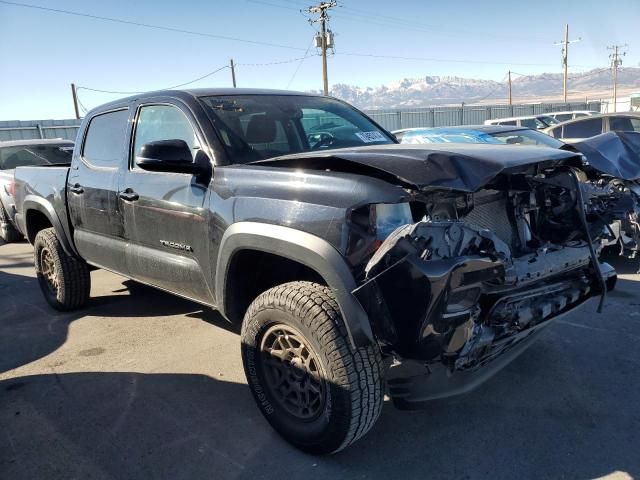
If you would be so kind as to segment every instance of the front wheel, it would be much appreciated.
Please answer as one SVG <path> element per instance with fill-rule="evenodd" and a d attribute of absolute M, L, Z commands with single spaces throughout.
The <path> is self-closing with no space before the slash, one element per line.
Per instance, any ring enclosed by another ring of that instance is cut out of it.
<path fill-rule="evenodd" d="M 242 327 L 242 358 L 249 385 L 256 401 L 264 416 L 278 433 L 295 446 L 310 453 L 319 454 L 335 453 L 345 448 L 369 431 L 379 416 L 384 399 L 383 369 L 380 351 L 375 345 L 357 348 L 351 345 L 336 301 L 329 288 L 312 282 L 291 282 L 273 288 L 259 295 L 247 310 Z"/>
<path fill-rule="evenodd" d="M 89 268 L 86 263 L 65 253 L 57 237 L 53 228 L 42 229 L 36 236 L 34 243 L 34 260 L 37 278 L 46 301 L 54 308 L 61 311 L 67 311 L 76 309 L 85 305 L 89 299 L 91 285 Z"/>

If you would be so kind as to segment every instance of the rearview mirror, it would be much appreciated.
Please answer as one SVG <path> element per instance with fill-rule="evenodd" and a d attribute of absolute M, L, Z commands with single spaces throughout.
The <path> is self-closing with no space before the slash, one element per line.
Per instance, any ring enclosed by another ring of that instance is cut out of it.
<path fill-rule="evenodd" d="M 150 142 L 143 145 L 138 156 L 136 156 L 136 165 L 142 169 L 149 171 L 160 172 L 183 173 L 188 173 L 196 175 L 201 175 L 209 172 L 210 168 L 210 163 L 208 158 L 204 152 L 198 152 L 194 161 L 191 150 L 185 140 L 175 139 L 170 140 L 165 140 Z"/>

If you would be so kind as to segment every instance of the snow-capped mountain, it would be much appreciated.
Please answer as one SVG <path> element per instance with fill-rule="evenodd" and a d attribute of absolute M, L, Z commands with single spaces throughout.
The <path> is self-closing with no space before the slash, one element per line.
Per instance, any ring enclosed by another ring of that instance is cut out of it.
<path fill-rule="evenodd" d="M 344 84 L 336 84 L 332 86 L 330 95 L 343 99 L 363 109 L 414 107 L 423 107 L 435 105 L 487 102 L 504 102 L 508 95 L 508 87 L 506 82 L 443 76 L 427 76 L 420 78 L 408 78 L 377 87 L 357 87 Z M 545 73 L 544 74 L 523 76 L 513 75 L 512 90 L 515 101 L 534 101 L 544 97 L 560 98 L 562 91 L 562 73 Z M 586 96 L 591 93 L 607 91 L 612 85 L 612 75 L 608 69 L 599 69 L 583 73 L 569 74 L 569 93 Z M 619 88 L 637 88 L 640 92 L 640 68 L 625 68 L 618 71 Z"/>

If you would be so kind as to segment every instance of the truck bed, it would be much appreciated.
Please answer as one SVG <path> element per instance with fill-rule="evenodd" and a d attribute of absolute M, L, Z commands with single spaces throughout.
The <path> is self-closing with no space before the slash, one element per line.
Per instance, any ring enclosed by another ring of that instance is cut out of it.
<path fill-rule="evenodd" d="M 63 233 L 65 238 L 69 240 L 71 234 L 66 205 L 66 185 L 69 166 L 29 166 L 27 167 L 18 167 L 15 171 L 16 197 L 16 224 L 21 233 L 27 236 L 24 213 L 27 208 L 34 207 L 39 210 L 50 215 L 55 228 L 59 233 Z M 57 220 L 58 225 L 54 224 Z"/>

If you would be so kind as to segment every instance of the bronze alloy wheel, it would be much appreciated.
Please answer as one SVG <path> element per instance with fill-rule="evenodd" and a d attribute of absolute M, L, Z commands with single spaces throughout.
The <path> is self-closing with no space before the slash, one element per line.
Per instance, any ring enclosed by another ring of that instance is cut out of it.
<path fill-rule="evenodd" d="M 38 283 L 47 303 L 57 310 L 62 311 L 68 311 L 76 309 L 86 304 L 89 299 L 91 286 L 91 279 L 88 265 L 83 261 L 66 253 L 56 235 L 54 227 L 38 231 L 33 242 L 35 267 Z"/>
<path fill-rule="evenodd" d="M 290 326 L 282 324 L 278 324 L 271 327 L 264 333 L 259 347 L 264 360 L 264 371 L 267 381 L 267 386 L 273 397 L 283 409 L 296 418 L 306 421 L 313 421 L 324 411 L 327 389 L 326 382 L 322 378 L 319 361 L 316 355 L 300 332 Z"/>
<path fill-rule="evenodd" d="M 47 287 L 50 289 L 51 293 L 55 295 L 58 290 L 58 281 L 56 267 L 54 259 L 49 249 L 45 247 L 41 250 L 40 255 L 40 262 L 41 272 L 46 282 Z"/>
<path fill-rule="evenodd" d="M 307 281 L 295 281 L 278 285 L 258 295 L 245 313 L 241 333 L 241 352 L 248 383 L 257 405 L 266 419 L 283 438 L 305 452 L 316 454 L 336 453 L 362 437 L 373 425 L 381 412 L 384 398 L 384 365 L 379 347 L 372 343 L 355 348 L 349 338 L 333 291 L 327 286 Z"/>

